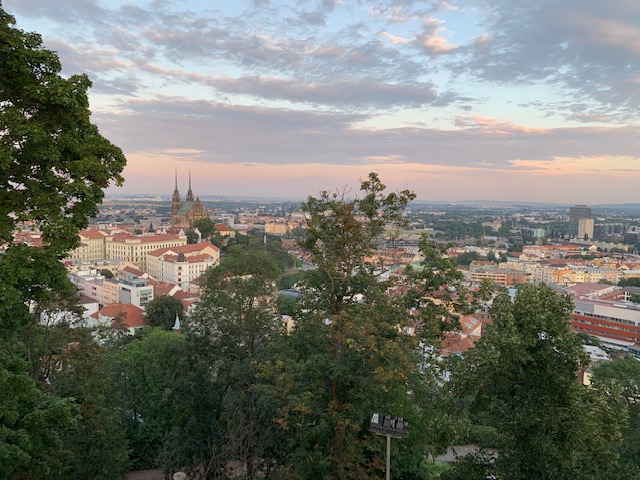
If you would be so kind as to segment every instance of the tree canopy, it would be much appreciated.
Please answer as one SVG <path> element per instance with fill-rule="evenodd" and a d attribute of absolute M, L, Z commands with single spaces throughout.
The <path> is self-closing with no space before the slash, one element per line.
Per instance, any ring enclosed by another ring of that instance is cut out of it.
<path fill-rule="evenodd" d="M 65 371 L 60 364 L 68 345 L 74 341 L 62 319 L 60 326 L 44 324 L 49 312 L 65 312 L 73 316 L 76 292 L 59 260 L 79 243 L 78 230 L 86 226 L 90 217 L 95 215 L 109 182 L 121 183 L 125 159 L 121 151 L 100 135 L 96 126 L 91 124 L 87 92 L 91 84 L 85 74 L 63 79 L 57 54 L 44 48 L 39 34 L 23 32 L 15 27 L 15 19 L 0 6 L 0 243 L 10 245 L 0 257 L 0 332 L 3 339 L 0 350 L 0 472 L 2 478 L 85 478 L 101 470 L 97 463 L 84 470 L 79 469 L 85 454 L 83 440 L 71 437 L 89 433 L 88 423 L 95 429 L 105 428 L 104 438 L 118 438 L 117 423 L 106 424 L 113 411 L 103 402 L 97 389 L 90 408 L 82 398 L 81 363 L 79 358 L 72 369 L 78 374 L 76 387 L 66 389 L 55 383 L 54 372 L 59 380 Z M 42 233 L 44 242 L 41 248 L 13 242 L 15 231 L 33 227 Z M 113 471 L 122 474 L 121 454 L 126 451 L 126 441 L 113 450 Z M 102 436 L 94 432 L 94 441 Z"/>
<path fill-rule="evenodd" d="M 451 385 L 455 396 L 466 400 L 466 407 L 478 419 L 483 416 L 485 423 L 495 428 L 501 440 L 499 457 L 494 467 L 498 476 L 516 480 L 547 479 L 599 479 L 612 475 L 617 466 L 615 453 L 609 446 L 620 441 L 621 428 L 626 419 L 625 409 L 617 397 L 610 394 L 612 386 L 585 387 L 578 380 L 577 373 L 588 361 L 580 339 L 571 331 L 569 317 L 573 307 L 571 299 L 557 294 L 548 285 L 523 285 L 513 300 L 505 290 L 495 299 L 491 312 L 493 323 L 474 348 L 467 353 L 454 372 Z M 458 468 L 465 468 L 462 462 Z"/>
<path fill-rule="evenodd" d="M 13 232 L 18 223 L 24 221 L 36 222 L 50 248 L 60 253 L 76 246 L 78 242 L 77 230 L 86 226 L 89 217 L 97 215 L 97 207 L 104 195 L 103 189 L 112 181 L 120 184 L 123 180 L 120 174 L 125 164 L 125 158 L 120 149 L 100 135 L 96 126 L 91 124 L 87 90 L 92 84 L 86 75 L 76 75 L 64 79 L 60 74 L 61 66 L 56 54 L 42 46 L 41 37 L 35 33 L 26 33 L 14 27 L 15 19 L 0 9 L 0 133 L 0 241 L 11 241 Z"/>
<path fill-rule="evenodd" d="M 299 244 L 311 254 L 316 269 L 308 271 L 298 284 L 303 294 L 294 317 L 296 325 L 287 340 L 286 361 L 272 365 L 278 381 L 275 392 L 288 400 L 281 405 L 278 420 L 287 430 L 289 450 L 281 472 L 293 478 L 365 479 L 380 474 L 384 467 L 383 442 L 368 430 L 370 414 L 380 411 L 413 419 L 415 427 L 409 438 L 398 443 L 398 454 L 394 453 L 394 469 L 400 476 L 420 473 L 427 445 L 435 443 L 447 420 L 435 420 L 433 391 L 436 384 L 435 364 L 424 355 L 425 342 L 431 345 L 441 332 L 441 322 L 452 320 L 446 308 L 460 278 L 453 262 L 441 258 L 439 250 L 425 240 L 421 247 L 424 258 L 421 270 L 412 272 L 403 283 L 397 277 L 381 275 L 386 272 L 379 250 L 385 229 L 400 228 L 404 223 L 402 212 L 415 195 L 409 191 L 387 193 L 376 174 L 371 174 L 361 185 L 360 196 L 349 198 L 348 192 L 322 192 L 318 198 L 309 197 L 302 207 L 307 217 L 306 235 Z M 418 324 L 417 335 L 409 335 Z"/>
<path fill-rule="evenodd" d="M 215 223 L 209 217 L 205 217 L 195 220 L 193 226 L 199 230 L 201 234 L 203 239 L 206 239 L 215 233 Z"/>
<path fill-rule="evenodd" d="M 155 298 L 148 303 L 145 308 L 145 317 L 147 325 L 161 327 L 166 330 L 171 330 L 175 324 L 176 318 L 178 318 L 182 321 L 184 317 L 184 308 L 182 302 L 178 299 L 168 295 L 162 295 Z"/>

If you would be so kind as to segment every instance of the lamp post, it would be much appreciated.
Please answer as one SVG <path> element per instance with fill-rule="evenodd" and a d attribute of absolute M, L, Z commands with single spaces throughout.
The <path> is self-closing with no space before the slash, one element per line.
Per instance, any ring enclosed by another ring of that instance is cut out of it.
<path fill-rule="evenodd" d="M 406 438 L 408 435 L 408 429 L 409 423 L 407 419 L 376 413 L 371 415 L 370 426 L 371 431 L 377 435 L 386 436 L 386 480 L 390 480 L 391 439 L 392 437 L 397 438 Z"/>

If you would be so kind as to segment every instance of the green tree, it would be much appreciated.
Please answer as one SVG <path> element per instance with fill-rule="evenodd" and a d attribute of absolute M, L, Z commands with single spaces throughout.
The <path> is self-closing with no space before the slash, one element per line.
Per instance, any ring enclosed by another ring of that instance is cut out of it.
<path fill-rule="evenodd" d="M 61 67 L 56 53 L 43 48 L 40 36 L 15 29 L 15 20 L 0 7 L 0 243 L 10 245 L 0 259 L 0 331 L 3 341 L 0 351 L 0 404 L 0 478 L 49 478 L 68 459 L 63 442 L 64 431 L 73 428 L 78 418 L 78 409 L 73 400 L 44 391 L 50 388 L 49 370 L 56 353 L 41 342 L 49 338 L 39 326 L 45 305 L 69 303 L 76 295 L 59 259 L 79 244 L 78 230 L 87 226 L 89 217 L 96 215 L 106 187 L 112 182 L 122 183 L 121 171 L 126 162 L 122 152 L 100 135 L 96 126 L 90 123 L 87 92 L 91 82 L 83 75 L 75 75 L 67 79 L 60 76 Z M 44 246 L 39 248 L 13 243 L 13 233 L 22 221 L 33 221 L 43 234 Z"/>
<path fill-rule="evenodd" d="M 616 455 L 609 445 L 620 441 L 620 430 L 625 420 L 625 408 L 615 395 L 610 395 L 612 385 L 589 387 L 581 385 L 577 379 L 577 371 L 588 362 L 580 340 L 571 330 L 569 316 L 573 308 L 571 299 L 557 294 L 548 285 L 523 285 L 513 301 L 505 290 L 494 300 L 492 311 L 493 325 L 459 364 L 452 378 L 452 390 L 455 397 L 467 399 L 466 406 L 470 412 L 482 413 L 488 424 L 495 428 L 501 439 L 500 455 L 495 466 L 498 476 L 513 479 L 590 479 L 611 478 L 617 468 Z M 461 463 L 456 470 L 465 468 Z"/>
<path fill-rule="evenodd" d="M 114 275 L 112 271 L 108 269 L 101 269 L 100 272 L 105 278 L 109 279 L 114 278 Z"/>
<path fill-rule="evenodd" d="M 203 239 L 209 238 L 215 231 L 215 223 L 208 217 L 198 219 L 194 222 L 193 226 L 199 230 L 201 234 Z"/>
<path fill-rule="evenodd" d="M 184 307 L 181 301 L 169 295 L 162 295 L 155 298 L 148 303 L 145 308 L 145 317 L 147 326 L 160 327 L 166 330 L 171 330 L 175 324 L 176 317 L 182 321 L 184 318 Z"/>
<path fill-rule="evenodd" d="M 455 257 L 456 259 L 456 263 L 459 265 L 465 266 L 469 266 L 474 260 L 479 260 L 482 258 L 481 257 L 477 252 L 474 251 L 470 252 L 465 252 Z"/>
<path fill-rule="evenodd" d="M 380 475 L 384 467 L 383 442 L 369 431 L 368 422 L 372 412 L 382 412 L 409 418 L 414 426 L 410 437 L 394 444 L 394 471 L 409 478 L 421 472 L 427 445 L 443 440 L 437 436 L 450 427 L 444 416 L 439 418 L 433 415 L 434 395 L 438 382 L 426 350 L 439 335 L 443 311 L 450 320 L 447 307 L 453 297 L 447 287 L 449 280 L 454 290 L 460 274 L 452 260 L 441 257 L 441 250 L 426 241 L 421 245 L 425 260 L 420 271 L 415 271 L 401 283 L 398 277 L 381 278 L 384 267 L 376 255 L 386 229 L 403 226 L 403 210 L 415 196 L 412 192 L 385 193 L 385 187 L 375 173 L 361 184 L 361 197 L 349 199 L 345 193 L 322 192 L 319 198 L 310 197 L 301 207 L 307 218 L 306 236 L 300 243 L 311 255 L 316 269 L 305 274 L 301 287 L 304 293 L 296 317 L 296 326 L 288 339 L 283 361 L 274 366 L 274 374 L 283 402 L 278 420 L 288 431 L 288 455 L 280 473 L 287 478 L 311 478 L 360 479 Z M 421 325 L 418 336 L 407 334 L 415 325 Z M 404 295 L 409 288 L 413 295 Z"/>
<path fill-rule="evenodd" d="M 51 388 L 57 396 L 73 398 L 79 407 L 79 415 L 75 426 L 65 430 L 61 436 L 64 448 L 70 454 L 68 460 L 57 468 L 55 479 L 98 478 L 108 480 L 118 480 L 124 478 L 129 466 L 129 455 L 127 438 L 123 422 L 118 406 L 109 395 L 110 385 L 105 367 L 107 349 L 94 342 L 90 331 L 83 329 L 67 329 L 67 342 L 65 347 L 56 358 L 55 366 L 50 377 Z"/>
<path fill-rule="evenodd" d="M 43 48 L 39 34 L 24 32 L 14 27 L 15 20 L 0 7 L 0 76 L 2 83 L 0 90 L 0 208 L 0 241 L 12 241 L 12 233 L 19 221 L 36 221 L 48 246 L 59 254 L 78 245 L 77 230 L 86 226 L 88 218 L 98 214 L 97 207 L 104 195 L 103 189 L 114 179 L 119 185 L 123 180 L 120 174 L 125 164 L 125 159 L 120 150 L 100 135 L 96 126 L 90 123 L 87 92 L 91 84 L 86 75 L 75 75 L 67 79 L 60 76 L 61 67 L 56 53 Z"/>
<path fill-rule="evenodd" d="M 281 278 L 278 282 L 278 288 L 282 290 L 287 290 L 292 288 L 298 283 L 302 280 L 305 275 L 305 271 L 300 271 L 295 273 L 287 275 Z"/>
<path fill-rule="evenodd" d="M 618 282 L 618 285 L 623 287 L 625 286 L 636 287 L 640 287 L 640 278 L 625 278 L 627 279 L 623 279 Z"/>
<path fill-rule="evenodd" d="M 240 462 L 245 466 L 246 478 L 255 479 L 259 472 L 272 468 L 280 429 L 274 421 L 275 411 L 260 374 L 265 357 L 269 357 L 269 346 L 284 333 L 281 320 L 275 309 L 275 281 L 280 274 L 280 269 L 272 257 L 263 250 L 234 248 L 222 260 L 221 264 L 206 273 L 201 300 L 190 320 L 189 331 L 201 357 L 208 367 L 215 385 L 216 423 L 218 433 L 213 440 L 209 458 L 203 465 L 206 470 L 216 474 L 231 461 Z"/>
<path fill-rule="evenodd" d="M 73 428 L 77 413 L 77 408 L 70 399 L 45 394 L 25 372 L 24 366 L 3 358 L 0 367 L 0 389 L 3 393 L 0 397 L 0 478 L 33 479 L 48 479 L 53 472 L 67 461 L 68 455 L 63 448 L 62 435 L 66 429 Z"/>
<path fill-rule="evenodd" d="M 620 448 L 621 462 L 636 474 L 636 478 L 640 478 L 640 404 L 638 400 L 640 396 L 640 361 L 629 355 L 616 358 L 611 362 L 604 362 L 594 368 L 593 373 L 594 382 L 606 384 L 610 381 L 616 382 L 622 389 L 621 393 L 629 409 L 629 420 L 623 431 L 623 442 Z"/>
<path fill-rule="evenodd" d="M 138 469 L 163 467 L 176 469 L 184 465 L 197 464 L 202 450 L 212 434 L 210 417 L 213 407 L 210 400 L 212 392 L 203 367 L 190 353 L 191 349 L 184 335 L 180 335 L 160 329 L 151 329 L 141 335 L 113 347 L 108 358 L 107 366 L 111 385 L 110 395 L 118 404 L 127 433 L 133 467 Z"/>
<path fill-rule="evenodd" d="M 199 238 L 196 232 L 192 229 L 188 229 L 185 233 L 185 234 L 187 238 L 187 244 L 194 244 L 198 243 Z"/>

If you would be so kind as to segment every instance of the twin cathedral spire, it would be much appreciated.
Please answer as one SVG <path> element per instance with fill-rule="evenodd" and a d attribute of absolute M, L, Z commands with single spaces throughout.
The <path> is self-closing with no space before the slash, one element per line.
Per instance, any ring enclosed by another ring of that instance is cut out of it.
<path fill-rule="evenodd" d="M 180 196 L 178 188 L 177 173 L 177 169 L 176 167 L 175 174 L 175 186 L 172 199 L 173 202 L 180 202 Z M 194 202 L 194 198 L 191 186 L 191 173 L 189 169 L 189 186 L 186 198 L 186 201 L 190 202 Z"/>
<path fill-rule="evenodd" d="M 198 198 L 194 198 L 191 186 L 191 173 L 189 169 L 189 185 L 185 201 L 181 201 L 178 188 L 177 175 L 177 169 L 176 167 L 175 178 L 175 184 L 172 199 L 170 219 L 170 225 L 185 228 L 193 228 L 193 221 L 203 218 L 208 218 L 209 214 Z"/>

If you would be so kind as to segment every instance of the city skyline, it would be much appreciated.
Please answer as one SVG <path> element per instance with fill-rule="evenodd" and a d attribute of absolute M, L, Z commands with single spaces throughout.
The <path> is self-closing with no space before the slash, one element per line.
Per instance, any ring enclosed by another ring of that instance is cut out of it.
<path fill-rule="evenodd" d="M 640 88 L 640 5 L 632 0 L 505 1 L 501 0 L 347 2 L 328 0 L 296 2 L 261 0 L 231 2 L 86 0 L 3 0 L 3 9 L 16 17 L 19 29 L 41 33 L 46 47 L 59 53 L 64 75 L 87 73 L 94 83 L 90 96 L 93 122 L 128 158 L 123 189 L 109 188 L 111 194 L 171 194 L 176 167 L 184 192 L 189 168 L 193 175 L 193 191 L 203 195 L 305 198 L 323 189 L 352 188 L 372 170 L 392 189 L 411 188 L 421 200 L 461 201 L 474 199 L 596 204 L 637 202 L 637 184 L 640 179 Z"/>

